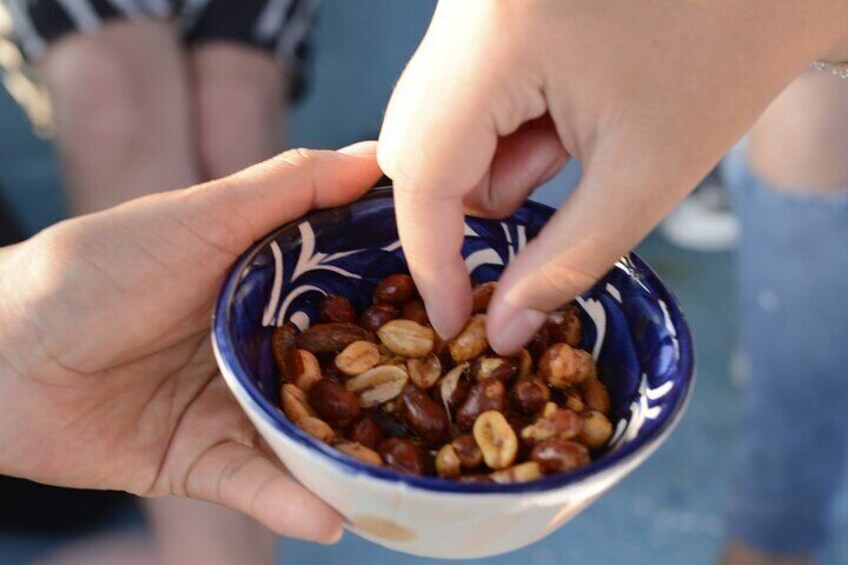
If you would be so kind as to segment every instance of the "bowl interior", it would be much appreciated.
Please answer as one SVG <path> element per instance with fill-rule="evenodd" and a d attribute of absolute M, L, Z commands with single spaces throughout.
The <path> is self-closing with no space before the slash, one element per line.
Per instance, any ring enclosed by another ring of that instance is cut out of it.
<path fill-rule="evenodd" d="M 347 296 L 359 312 L 366 306 L 376 283 L 388 274 L 408 272 L 398 238 L 390 189 L 380 189 L 352 205 L 317 212 L 277 230 L 246 253 L 236 264 L 220 296 L 216 311 L 214 338 L 225 366 L 260 406 L 272 424 L 297 441 L 307 443 L 354 470 L 439 490 L 456 490 L 458 483 L 438 479 L 409 477 L 384 469 L 372 469 L 331 449 L 289 424 L 279 407 L 279 383 L 270 343 L 272 328 L 289 319 L 303 329 L 317 319 L 317 307 L 326 292 Z M 609 389 L 613 406 L 611 417 L 615 432 L 609 446 L 587 468 L 530 483 L 522 489 L 543 488 L 577 479 L 620 461 L 660 436 L 679 417 L 691 386 L 693 367 L 691 339 L 684 318 L 674 298 L 645 263 L 633 254 L 621 259 L 609 273 L 578 300 L 584 328 L 582 348 L 592 352 L 598 363 L 599 375 Z M 497 280 L 507 263 L 539 232 L 554 210 L 530 201 L 509 218 L 502 220 L 467 218 L 462 254 L 474 283 Z M 508 490 L 519 485 L 460 485 L 462 490 Z"/>

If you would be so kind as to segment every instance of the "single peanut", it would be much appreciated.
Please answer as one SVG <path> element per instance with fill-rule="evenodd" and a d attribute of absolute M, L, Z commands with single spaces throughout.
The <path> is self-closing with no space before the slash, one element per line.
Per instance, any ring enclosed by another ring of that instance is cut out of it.
<path fill-rule="evenodd" d="M 400 397 L 400 415 L 403 420 L 421 439 L 426 445 L 435 449 L 449 439 L 448 426 L 448 420 L 445 410 L 426 393 L 413 385 L 407 385 L 403 390 Z"/>
<path fill-rule="evenodd" d="M 602 413 L 592 410 L 585 414 L 581 432 L 577 435 L 576 440 L 590 449 L 597 449 L 605 446 L 612 436 L 613 432 L 613 426 L 607 417 Z"/>
<path fill-rule="evenodd" d="M 376 341 L 374 335 L 366 329 L 350 323 L 320 323 L 309 327 L 296 338 L 295 342 L 298 347 L 317 355 L 324 354 L 337 354 L 352 342 L 361 340 L 368 341 Z"/>
<path fill-rule="evenodd" d="M 335 438 L 335 432 L 331 426 L 319 418 L 310 416 L 306 416 L 296 421 L 296 425 L 303 430 L 317 439 L 328 444 L 332 442 Z"/>
<path fill-rule="evenodd" d="M 406 364 L 410 379 L 415 385 L 424 390 L 431 388 L 437 383 L 441 375 L 442 367 L 440 360 L 433 352 L 425 357 L 408 359 Z"/>
<path fill-rule="evenodd" d="M 546 384 L 540 379 L 533 377 L 519 379 L 511 390 L 511 396 L 514 406 L 521 412 L 525 414 L 535 414 L 541 411 L 550 398 L 550 390 Z"/>
<path fill-rule="evenodd" d="M 323 299 L 319 307 L 319 321 L 326 323 L 348 323 L 355 322 L 356 318 L 356 313 L 348 298 L 339 295 L 331 294 L 327 294 Z"/>
<path fill-rule="evenodd" d="M 282 383 L 293 383 L 302 369 L 300 362 L 300 358 L 296 353 L 295 341 L 300 331 L 297 326 L 287 321 L 285 324 L 274 329 L 272 335 L 272 350 Z"/>
<path fill-rule="evenodd" d="M 521 349 L 518 354 L 517 357 L 519 369 L 519 378 L 523 378 L 528 377 L 531 375 L 533 368 L 533 360 L 530 354 L 526 349 Z"/>
<path fill-rule="evenodd" d="M 581 351 L 563 343 L 553 345 L 546 350 L 539 362 L 539 375 L 554 387 L 563 389 L 580 382 L 586 377 L 586 373 L 580 370 L 585 366 L 585 356 L 581 355 Z"/>
<path fill-rule="evenodd" d="M 368 331 L 375 332 L 386 323 L 392 320 L 397 319 L 400 315 L 400 311 L 395 307 L 389 304 L 373 304 L 364 311 L 360 319 L 360 325 Z"/>
<path fill-rule="evenodd" d="M 560 437 L 565 439 L 569 439 L 578 435 L 583 427 L 584 423 L 580 416 L 570 410 L 564 409 L 557 409 L 554 413 L 543 417 L 538 420 L 533 424 L 522 429 L 521 436 L 524 441 L 530 444 L 534 444 L 543 441 L 552 437 Z"/>
<path fill-rule="evenodd" d="M 589 451 L 584 446 L 576 442 L 559 437 L 553 437 L 537 443 L 531 451 L 530 459 L 538 463 L 546 473 L 551 473 L 569 471 L 590 463 Z"/>
<path fill-rule="evenodd" d="M 461 464 L 455 448 L 452 444 L 445 444 L 437 453 L 435 461 L 436 470 L 439 476 L 446 478 L 455 478 L 461 474 Z"/>
<path fill-rule="evenodd" d="M 439 381 L 438 386 L 439 395 L 447 413 L 451 414 L 454 409 L 465 401 L 468 391 L 469 384 L 463 376 L 469 367 L 469 363 L 464 363 L 455 367 L 450 371 Z"/>
<path fill-rule="evenodd" d="M 341 442 L 334 445 L 336 449 L 349 456 L 371 465 L 376 466 L 382 466 L 383 462 L 381 457 L 376 451 L 356 442 Z"/>
<path fill-rule="evenodd" d="M 294 353 L 300 357 L 299 363 L 300 371 L 297 375 L 294 381 L 297 387 L 304 391 L 308 391 L 314 383 L 322 378 L 320 365 L 318 359 L 311 352 L 301 349 L 297 349 Z"/>
<path fill-rule="evenodd" d="M 469 321 L 463 330 L 452 340 L 448 344 L 452 358 L 455 362 L 460 363 L 471 360 L 483 353 L 488 347 L 485 325 L 486 317 L 484 314 L 475 314 Z"/>
<path fill-rule="evenodd" d="M 523 483 L 539 479 L 543 476 L 541 467 L 536 461 L 528 461 L 505 469 L 493 472 L 489 475 L 496 483 L 503 484 Z"/>
<path fill-rule="evenodd" d="M 375 304 L 379 304 L 383 303 L 397 306 L 401 306 L 415 297 L 417 293 L 412 276 L 405 274 L 394 274 L 386 277 L 377 284 L 373 293 L 372 299 Z"/>
<path fill-rule="evenodd" d="M 467 431 L 471 429 L 480 414 L 491 410 L 502 412 L 506 409 L 506 390 L 503 384 L 499 380 L 489 379 L 478 383 L 470 389 L 464 402 L 456 413 L 456 422 L 460 429 Z"/>
<path fill-rule="evenodd" d="M 306 393 L 295 385 L 286 383 L 281 388 L 281 394 L 283 410 L 287 417 L 292 423 L 296 423 L 302 419 L 308 417 L 315 415 L 307 400 Z"/>
<path fill-rule="evenodd" d="M 424 304 L 419 300 L 412 300 L 406 304 L 403 308 L 401 315 L 402 318 L 414 321 L 422 325 L 429 325 L 429 319 Z"/>
<path fill-rule="evenodd" d="M 611 402 L 609 393 L 605 385 L 597 378 L 587 378 L 581 383 L 581 387 L 586 405 L 591 409 L 605 414 L 609 413 L 611 406 Z"/>
<path fill-rule="evenodd" d="M 580 317 L 580 311 L 578 307 L 570 305 L 562 312 L 556 312 L 551 315 L 547 325 L 550 338 L 552 343 L 566 343 L 573 347 L 578 347 L 582 339 L 582 325 Z"/>
<path fill-rule="evenodd" d="M 472 434 L 466 434 L 457 437 L 451 442 L 458 458 L 463 469 L 472 469 L 477 467 L 482 464 L 483 460 L 482 452 Z"/>
<path fill-rule="evenodd" d="M 345 385 L 347 390 L 358 395 L 358 403 L 361 408 L 371 408 L 387 402 L 399 396 L 408 380 L 408 375 L 403 367 L 391 365 L 382 365 L 373 368 L 347 381 Z"/>
<path fill-rule="evenodd" d="M 398 471 L 416 475 L 422 475 L 426 474 L 427 466 L 424 454 L 411 440 L 403 438 L 390 438 L 385 440 L 380 444 L 378 452 L 387 467 Z"/>
<path fill-rule="evenodd" d="M 485 462 L 488 467 L 495 470 L 507 468 L 513 463 L 518 451 L 518 441 L 514 431 L 501 412 L 490 410 L 479 415 L 473 426 L 473 436 L 481 451 Z"/>
<path fill-rule="evenodd" d="M 387 323 L 378 330 L 377 334 L 382 343 L 395 354 L 407 357 L 425 357 L 433 350 L 435 335 L 433 330 L 410 320 L 397 319 Z"/>
<path fill-rule="evenodd" d="M 341 384 L 326 378 L 322 378 L 311 387 L 308 393 L 309 403 L 318 415 L 324 420 L 337 427 L 344 427 L 359 417 L 360 411 L 359 402 L 355 395 L 347 390 Z"/>
<path fill-rule="evenodd" d="M 349 345 L 335 357 L 335 365 L 344 373 L 349 376 L 356 376 L 374 367 L 380 362 L 381 358 L 380 351 L 375 343 L 367 341 L 355 341 Z"/>
<path fill-rule="evenodd" d="M 492 281 L 492 282 L 483 283 L 475 286 L 472 291 L 473 309 L 473 313 L 485 313 L 487 309 L 493 294 L 497 286 L 496 282 Z"/>
<path fill-rule="evenodd" d="M 375 451 L 384 438 L 381 428 L 371 417 L 364 417 L 355 424 L 350 433 L 350 438 L 355 442 L 363 445 Z"/>
<path fill-rule="evenodd" d="M 583 412 L 586 407 L 582 397 L 576 390 L 572 389 L 567 393 L 566 398 L 565 407 L 570 410 L 578 414 Z"/>

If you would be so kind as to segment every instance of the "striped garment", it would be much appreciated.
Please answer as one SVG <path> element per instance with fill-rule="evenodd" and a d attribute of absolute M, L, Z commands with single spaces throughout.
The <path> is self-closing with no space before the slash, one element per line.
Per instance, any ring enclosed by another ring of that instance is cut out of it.
<path fill-rule="evenodd" d="M 116 19 L 171 18 L 179 26 L 185 44 L 219 40 L 234 41 L 267 51 L 285 66 L 289 77 L 289 97 L 292 101 L 302 95 L 309 35 L 317 15 L 319 0 L 0 0 L 0 67 L 4 85 L 26 112 L 37 134 L 47 137 L 52 136 L 54 125 L 49 95 L 30 64 L 44 57 L 51 43 L 70 33 L 92 33 L 107 21 Z"/>
<path fill-rule="evenodd" d="M 284 62 L 298 66 L 302 61 L 305 43 L 315 17 L 318 0 L 1 0 L 7 7 L 13 23 L 13 36 L 28 60 L 37 60 L 44 55 L 50 43 L 69 33 L 94 31 L 106 21 L 115 18 L 171 17 L 177 21 L 187 43 L 208 40 L 233 40 L 272 51 Z"/>

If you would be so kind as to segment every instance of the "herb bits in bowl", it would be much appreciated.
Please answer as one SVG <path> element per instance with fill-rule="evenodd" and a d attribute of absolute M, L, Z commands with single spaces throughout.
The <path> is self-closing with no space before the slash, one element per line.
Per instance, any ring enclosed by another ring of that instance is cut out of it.
<path fill-rule="evenodd" d="M 386 188 L 347 206 L 315 212 L 268 235 L 245 253 L 232 268 L 216 304 L 212 339 L 224 379 L 251 421 L 294 478 L 344 515 L 347 530 L 386 547 L 411 554 L 445 558 L 470 558 L 498 554 L 530 544 L 557 529 L 626 476 L 664 442 L 684 412 L 693 379 L 692 345 L 686 322 L 674 298 L 648 266 L 633 254 L 623 257 L 592 289 L 556 313 L 519 355 L 500 358 L 486 344 L 485 313 L 495 284 L 506 266 L 543 227 L 554 211 L 529 201 L 506 220 L 466 218 L 462 256 L 474 285 L 474 314 L 460 335 L 445 343 L 430 329 L 426 312 L 408 272 L 398 237 L 391 191 Z"/>

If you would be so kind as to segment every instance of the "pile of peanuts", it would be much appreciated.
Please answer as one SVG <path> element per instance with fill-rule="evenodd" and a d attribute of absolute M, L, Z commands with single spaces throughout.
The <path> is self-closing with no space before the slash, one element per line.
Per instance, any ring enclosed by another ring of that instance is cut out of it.
<path fill-rule="evenodd" d="M 598 378 L 595 362 L 589 353 L 579 348 L 582 330 L 578 309 L 573 304 L 551 315 L 547 323 L 515 358 L 497 356 L 487 344 L 484 313 L 497 283 L 486 283 L 474 287 L 474 314 L 461 333 L 446 343 L 433 331 L 410 275 L 395 273 L 377 283 L 371 305 L 359 316 L 347 298 L 328 294 L 319 306 L 319 321 L 301 333 L 291 322 L 273 330 L 273 351 L 281 380 L 281 407 L 289 420 L 306 432 L 347 455 L 367 463 L 410 474 L 435 476 L 467 482 L 513 483 L 534 480 L 545 475 L 569 471 L 591 462 L 591 452 L 606 446 L 614 430 L 608 417 L 611 403 L 607 388 Z"/>

